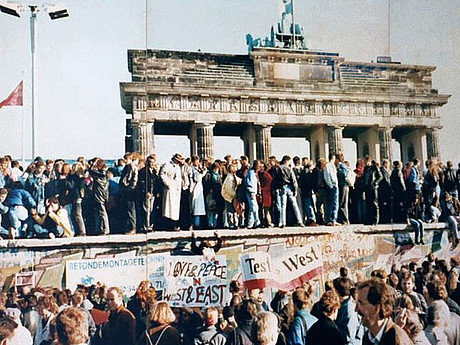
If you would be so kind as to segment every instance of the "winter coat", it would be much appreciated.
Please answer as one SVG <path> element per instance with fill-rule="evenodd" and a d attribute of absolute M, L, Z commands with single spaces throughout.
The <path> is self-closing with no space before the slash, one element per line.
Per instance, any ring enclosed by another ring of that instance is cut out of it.
<path fill-rule="evenodd" d="M 106 172 L 105 170 L 94 170 L 90 169 L 89 172 L 93 179 L 93 190 L 94 200 L 98 203 L 103 204 L 107 202 L 108 200 L 108 182 Z"/>
<path fill-rule="evenodd" d="M 257 194 L 258 190 L 258 181 L 257 176 L 254 170 L 253 169 L 249 169 L 246 175 L 243 180 L 243 184 L 245 188 L 246 192 L 248 192 L 252 194 Z"/>
<path fill-rule="evenodd" d="M 262 202 L 262 206 L 265 207 L 270 207 L 272 202 L 271 193 L 272 176 L 266 171 L 265 170 L 259 172 L 259 179 L 261 188 Z"/>
<path fill-rule="evenodd" d="M 179 220 L 180 209 L 181 189 L 182 180 L 181 179 L 181 170 L 180 165 L 174 163 L 171 161 L 164 164 L 160 171 L 160 177 L 162 182 L 164 186 L 163 192 L 162 209 L 162 216 L 175 221 Z"/>
<path fill-rule="evenodd" d="M 4 204 L 9 207 L 18 206 L 18 205 L 23 206 L 29 210 L 36 207 L 36 203 L 35 201 L 30 194 L 30 193 L 23 189 L 14 189 L 9 192 Z"/>
<path fill-rule="evenodd" d="M 191 215 L 196 216 L 206 215 L 203 184 L 203 173 L 199 171 L 196 167 L 192 167 L 191 170 L 190 188 L 191 202 Z"/>
<path fill-rule="evenodd" d="M 225 201 L 230 202 L 236 197 L 236 193 L 238 185 L 240 185 L 242 181 L 236 174 L 228 174 L 225 179 L 222 187 L 221 194 Z"/>

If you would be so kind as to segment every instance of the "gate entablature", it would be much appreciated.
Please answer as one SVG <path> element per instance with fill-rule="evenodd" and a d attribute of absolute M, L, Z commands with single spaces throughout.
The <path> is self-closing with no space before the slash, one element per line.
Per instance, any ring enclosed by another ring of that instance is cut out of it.
<path fill-rule="evenodd" d="M 270 151 L 271 129 L 277 126 L 315 127 L 310 132 L 322 155 L 341 150 L 342 131 L 344 127 L 365 128 L 365 133 L 360 135 L 361 141 L 369 142 L 375 155 L 385 158 L 391 157 L 391 131 L 400 127 L 413 128 L 412 132 L 402 137 L 403 141 L 415 142 L 413 152 L 439 155 L 438 131 L 442 124 L 436 110 L 448 102 L 449 95 L 440 94 L 432 88 L 431 74 L 435 68 L 431 66 L 407 65 L 386 61 L 382 63 L 347 61 L 335 53 L 269 48 L 255 48 L 247 55 L 241 55 L 179 52 L 152 50 L 132 50 L 128 52 L 129 69 L 132 74 L 132 82 L 120 83 L 122 106 L 132 117 L 129 124 L 132 135 L 133 148 L 146 154 L 154 151 L 152 136 L 155 122 L 176 122 L 193 124 L 191 138 L 196 138 L 192 152 L 212 155 L 214 124 L 243 124 L 248 128 L 245 135 L 255 140 L 255 144 L 247 144 L 253 154 L 266 156 Z M 422 145 L 432 145 L 423 150 Z"/>

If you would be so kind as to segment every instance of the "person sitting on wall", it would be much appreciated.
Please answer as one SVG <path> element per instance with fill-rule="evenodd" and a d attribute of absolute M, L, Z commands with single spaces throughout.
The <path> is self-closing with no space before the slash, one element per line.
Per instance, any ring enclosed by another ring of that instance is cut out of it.
<path fill-rule="evenodd" d="M 36 223 L 33 227 L 34 232 L 37 237 L 42 238 L 69 237 L 73 237 L 73 233 L 71 230 L 69 218 L 66 210 L 62 208 L 57 198 L 56 197 L 52 197 L 46 200 L 46 211 L 43 216 L 39 216 L 35 209 L 31 210 L 32 217 Z"/>
<path fill-rule="evenodd" d="M 446 212 L 447 221 L 452 228 L 452 244 L 451 249 L 453 250 L 458 245 L 459 241 L 458 227 L 458 223 L 460 219 L 460 203 L 457 198 L 452 197 L 448 192 L 444 192 L 443 197 L 444 195 L 445 214 Z"/>
<path fill-rule="evenodd" d="M 192 232 L 192 237 L 191 250 L 193 254 L 198 255 L 205 255 L 206 257 L 213 258 L 217 252 L 221 249 L 222 243 L 222 239 L 217 232 L 214 232 L 215 240 L 213 239 L 197 239 L 195 232 Z M 197 241 L 199 240 L 200 242 L 198 245 Z"/>
<path fill-rule="evenodd" d="M 423 222 L 424 216 L 420 200 L 420 197 L 417 193 L 414 197 L 414 200 L 411 205 L 408 209 L 407 220 L 407 224 L 411 226 L 415 232 L 415 238 L 414 240 L 415 244 L 424 244 L 423 238 L 424 236 L 424 224 Z"/>

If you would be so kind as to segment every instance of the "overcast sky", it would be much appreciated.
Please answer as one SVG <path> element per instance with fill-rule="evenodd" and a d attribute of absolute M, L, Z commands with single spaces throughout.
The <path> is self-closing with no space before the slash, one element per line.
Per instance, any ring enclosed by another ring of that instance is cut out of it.
<path fill-rule="evenodd" d="M 206 52 L 247 53 L 245 34 L 250 33 L 255 37 L 263 37 L 268 34 L 271 25 L 279 21 L 281 0 L 148 0 L 148 13 L 146 21 L 146 2 L 142 0 L 66 0 L 70 18 L 51 21 L 45 12 L 38 15 L 38 47 L 37 60 L 38 82 L 38 110 L 37 153 L 44 157 L 75 158 L 80 155 L 116 158 L 124 153 L 125 114 L 120 104 L 119 82 L 131 80 L 127 68 L 127 50 L 148 48 Z M 439 111 L 442 118 L 441 144 L 442 158 L 460 161 L 459 139 L 460 123 L 458 119 L 460 86 L 460 0 L 391 0 L 390 25 L 391 34 L 388 38 L 388 2 L 383 0 L 295 0 L 296 23 L 303 24 L 310 48 L 340 53 L 347 60 L 370 61 L 387 54 L 388 41 L 393 60 L 411 64 L 433 65 L 437 67 L 433 75 L 433 87 L 444 93 L 452 95 L 448 104 Z M 26 157 L 31 155 L 30 124 L 31 113 L 29 13 L 25 11 L 20 19 L 0 13 L 0 100 L 5 99 L 22 78 L 25 82 L 25 107 L 5 107 L 0 110 L 0 155 L 9 154 L 21 159 L 24 137 Z M 273 151 L 278 154 L 285 153 L 304 155 L 309 153 L 305 142 L 298 139 L 290 141 L 273 139 Z M 159 157 L 168 157 L 175 149 L 189 155 L 187 138 L 174 138 L 175 145 L 161 137 L 156 140 Z M 216 157 L 223 155 L 230 145 L 222 146 L 223 140 L 217 138 Z M 242 149 L 241 141 L 233 139 L 230 146 L 233 154 L 239 154 Z M 19 0 L 24 6 L 33 3 Z M 42 4 L 46 2 L 38 0 L 32 4 Z"/>

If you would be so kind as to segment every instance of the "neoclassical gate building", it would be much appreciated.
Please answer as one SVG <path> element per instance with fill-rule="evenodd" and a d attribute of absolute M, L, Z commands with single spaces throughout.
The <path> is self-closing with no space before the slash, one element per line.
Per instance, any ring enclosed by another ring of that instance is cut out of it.
<path fill-rule="evenodd" d="M 352 138 L 356 143 L 358 157 L 369 155 L 378 161 L 393 157 L 393 139 L 399 142 L 400 156 L 403 161 L 418 157 L 424 160 L 431 157 L 439 157 L 439 132 L 441 125 L 437 109 L 447 103 L 449 96 L 432 89 L 432 73 L 436 67 L 395 63 L 386 58 L 371 62 L 348 62 L 338 54 L 300 49 L 256 47 L 246 55 L 237 55 L 157 50 L 128 50 L 128 68 L 132 75 L 132 81 L 120 83 L 122 106 L 131 117 L 127 122 L 126 148 L 146 155 L 155 152 L 155 134 L 186 134 L 190 139 L 192 154 L 210 158 L 214 158 L 214 136 L 240 136 L 244 142 L 245 153 L 251 158 L 266 159 L 271 153 L 271 137 L 302 137 L 308 140 L 311 146 L 310 152 L 313 159 L 342 151 L 342 138 Z"/>

